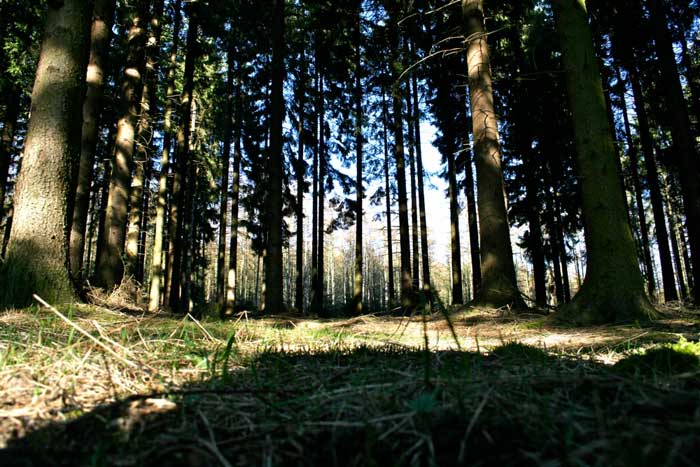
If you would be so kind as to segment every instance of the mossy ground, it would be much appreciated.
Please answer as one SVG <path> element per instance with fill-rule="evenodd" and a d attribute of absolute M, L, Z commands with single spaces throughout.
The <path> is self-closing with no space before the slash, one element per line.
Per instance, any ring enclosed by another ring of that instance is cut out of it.
<path fill-rule="evenodd" d="M 244 315 L 227 322 L 170 315 L 143 316 L 81 306 L 60 310 L 70 321 L 103 344 L 99 345 L 46 309 L 33 308 L 0 314 L 0 446 L 0 465 L 608 465 L 697 465 L 696 446 L 700 444 L 700 318 L 693 312 L 678 312 L 651 326 L 613 326 L 571 329 L 551 326 L 539 316 L 507 315 L 489 309 L 453 314 L 451 326 L 438 314 L 424 324 L 421 319 L 366 316 L 342 320 L 316 320 L 291 316 L 253 319 Z M 421 348 L 427 334 L 430 352 Z"/>

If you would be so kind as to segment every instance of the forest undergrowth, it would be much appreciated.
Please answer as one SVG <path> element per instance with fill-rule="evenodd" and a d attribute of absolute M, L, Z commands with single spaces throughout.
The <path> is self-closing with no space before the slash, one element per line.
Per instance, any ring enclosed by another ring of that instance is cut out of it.
<path fill-rule="evenodd" d="M 664 318 L 654 324 L 581 328 L 558 327 L 539 315 L 513 315 L 490 309 L 455 311 L 449 325 L 441 315 L 409 318 L 366 316 L 349 319 L 322 320 L 289 316 L 257 318 L 243 314 L 225 323 L 217 319 L 119 312 L 92 306 L 76 306 L 54 310 L 42 306 L 0 314 L 0 465 L 224 465 L 699 465 L 696 448 L 700 443 L 700 313 L 689 309 L 665 309 Z"/>

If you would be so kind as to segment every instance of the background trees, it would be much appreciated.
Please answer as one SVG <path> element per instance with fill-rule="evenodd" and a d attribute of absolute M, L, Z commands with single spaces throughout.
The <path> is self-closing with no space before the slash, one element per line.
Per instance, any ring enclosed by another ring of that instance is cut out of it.
<path fill-rule="evenodd" d="M 315 0 L 276 2 L 266 6 L 253 1 L 97 0 L 87 13 L 93 20 L 89 69 L 83 65 L 82 114 L 54 101 L 46 105 L 71 128 L 83 125 L 81 156 L 51 143 L 52 154 L 64 153 L 68 169 L 54 173 L 67 186 L 55 192 L 72 218 L 70 247 L 70 274 L 79 292 L 95 284 L 109 290 L 129 278 L 133 300 L 142 301 L 148 289 L 150 311 L 165 307 L 184 312 L 198 312 L 215 302 L 229 316 L 237 306 L 260 307 L 277 314 L 293 303 L 297 312 L 324 315 L 381 311 L 399 305 L 408 312 L 424 299 L 514 307 L 560 305 L 570 302 L 579 316 L 582 303 L 605 303 L 610 294 L 629 289 L 631 301 L 651 313 L 639 284 L 659 302 L 692 296 L 698 275 L 696 200 L 698 103 L 697 5 L 674 2 L 589 1 L 523 2 L 352 1 L 338 6 Z M 0 192 L 4 239 L 18 238 L 23 230 L 39 232 L 40 216 L 25 221 L 20 187 L 40 185 L 33 168 L 27 92 L 38 60 L 37 31 L 49 28 L 52 5 L 21 3 L 11 12 L 2 12 Z M 582 54 L 592 60 L 585 69 L 597 112 L 578 105 L 584 85 L 571 86 L 560 71 L 577 67 L 570 57 Z M 591 50 L 561 48 L 553 32 L 583 34 L 590 24 Z M 596 128 L 595 140 L 606 144 L 592 151 L 580 128 Z M 575 22 L 554 22 L 568 11 L 576 11 Z M 32 102 L 32 119 L 39 121 L 40 97 Z M 634 313 L 622 313 L 599 319 L 630 318 Z M 597 94 L 597 72 L 607 93 Z M 395 283 L 400 285 L 400 302 L 395 301 Z M 618 281 L 595 279 L 612 274 Z"/>

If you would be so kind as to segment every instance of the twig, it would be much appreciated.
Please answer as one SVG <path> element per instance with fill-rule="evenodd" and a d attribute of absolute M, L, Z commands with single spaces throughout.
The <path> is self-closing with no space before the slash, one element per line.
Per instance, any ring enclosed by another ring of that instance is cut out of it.
<path fill-rule="evenodd" d="M 121 356 L 112 349 L 99 340 L 62 314 L 54 307 L 49 304 L 36 294 L 33 294 L 33 298 L 40 304 L 50 310 L 65 322 L 79 332 L 91 340 L 111 355 L 119 360 L 123 363 L 133 368 L 138 368 L 138 365 L 131 361 Z"/>

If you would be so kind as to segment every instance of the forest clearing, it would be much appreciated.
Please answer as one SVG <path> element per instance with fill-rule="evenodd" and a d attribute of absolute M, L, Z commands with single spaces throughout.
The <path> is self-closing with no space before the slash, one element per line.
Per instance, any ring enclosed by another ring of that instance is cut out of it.
<path fill-rule="evenodd" d="M 241 315 L 229 322 L 171 315 L 137 315 L 84 305 L 62 310 L 72 325 L 44 307 L 11 312 L 0 317 L 0 462 L 3 466 L 75 465 L 325 465 L 697 465 L 696 449 L 700 440 L 700 312 L 687 310 L 666 310 L 664 318 L 649 326 L 623 325 L 573 329 L 556 326 L 541 315 L 516 316 L 490 309 L 466 310 L 451 314 L 454 335 L 443 315 L 407 317 L 368 316 L 328 320 L 293 317 L 258 317 Z M 101 345 L 76 331 L 76 326 L 91 334 Z"/>

